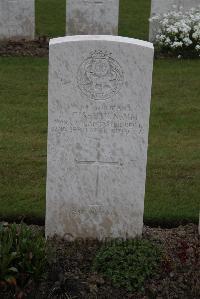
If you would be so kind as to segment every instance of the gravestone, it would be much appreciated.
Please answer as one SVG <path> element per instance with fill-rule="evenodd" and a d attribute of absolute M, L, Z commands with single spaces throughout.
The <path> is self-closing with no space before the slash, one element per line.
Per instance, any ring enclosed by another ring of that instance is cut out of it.
<path fill-rule="evenodd" d="M 167 13 L 171 11 L 175 10 L 179 11 L 180 9 L 183 11 L 187 11 L 191 9 L 192 8 L 196 8 L 200 5 L 200 1 L 198 0 L 151 0 L 151 17 L 155 16 L 155 15 Z M 149 39 L 150 41 L 154 41 L 159 29 L 159 25 L 155 20 L 154 22 L 150 22 L 149 29 Z"/>
<path fill-rule="evenodd" d="M 96 238 L 100 239 L 122 237 L 120 238 L 133 237 L 142 234 L 148 138 L 153 60 L 153 47 L 151 43 L 123 37 L 107 36 L 71 36 L 50 40 L 49 96 L 48 105 L 48 146 L 47 181 L 46 224 L 46 236 L 58 235 L 69 239 L 84 238 Z"/>
<path fill-rule="evenodd" d="M 7 40 L 12 39 L 14 40 L 25 39 L 29 40 L 34 39 L 35 29 L 35 0 L 0 0 L 0 40 Z"/>
<path fill-rule="evenodd" d="M 66 28 L 67 35 L 85 35 L 89 34 L 93 35 L 97 34 L 102 35 L 106 34 L 111 35 L 118 35 L 118 28 L 119 6 L 119 0 L 67 0 L 67 30 Z"/>

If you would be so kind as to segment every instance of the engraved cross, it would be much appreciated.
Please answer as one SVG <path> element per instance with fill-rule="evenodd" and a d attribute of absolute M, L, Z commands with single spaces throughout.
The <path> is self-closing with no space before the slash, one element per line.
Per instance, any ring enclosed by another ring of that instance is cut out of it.
<path fill-rule="evenodd" d="M 96 160 L 79 160 L 75 159 L 75 161 L 77 164 L 84 165 L 93 165 L 97 167 L 96 182 L 96 189 L 95 193 L 97 199 L 98 196 L 99 190 L 99 179 L 100 167 L 105 166 L 121 166 L 124 164 L 120 161 L 105 161 L 101 159 L 100 154 L 100 143 L 98 143 L 97 148 L 97 156 Z"/>

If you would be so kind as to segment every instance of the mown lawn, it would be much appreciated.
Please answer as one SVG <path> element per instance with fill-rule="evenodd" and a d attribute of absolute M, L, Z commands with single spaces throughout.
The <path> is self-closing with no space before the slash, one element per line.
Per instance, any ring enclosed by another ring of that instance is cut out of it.
<path fill-rule="evenodd" d="M 199 78 L 200 60 L 188 60 L 180 61 L 173 59 L 155 60 L 154 70 L 149 145 L 145 207 L 145 220 L 149 222 L 158 222 L 197 221 L 198 217 L 200 186 L 200 97 Z M 45 203 L 46 149 L 47 115 L 47 86 L 48 60 L 44 58 L 0 58 L 0 217 L 31 217 L 44 219 Z M 120 11 L 119 34 L 142 39 L 148 39 L 148 19 L 150 12 L 150 0 L 120 0 Z M 36 0 L 36 35 L 61 36 L 65 34 L 65 0 Z"/>
<path fill-rule="evenodd" d="M 37 0 L 35 1 L 36 9 L 36 34 L 39 35 L 43 36 L 43 35 L 51 37 L 57 37 L 65 35 L 65 26 L 66 4 L 66 0 Z"/>
<path fill-rule="evenodd" d="M 182 61 L 172 60 L 155 60 L 153 83 L 151 112 L 150 131 L 147 175 L 147 185 L 145 207 L 145 219 L 150 221 L 156 219 L 162 222 L 181 220 L 197 220 L 199 211 L 200 187 L 200 99 L 199 77 L 200 61 L 188 60 Z"/>
<path fill-rule="evenodd" d="M 21 58 L 1 58 L 0 61 L 0 124 L 0 184 L 0 215 L 6 216 L 9 215 L 32 215 L 41 216 L 44 214 L 45 202 L 45 193 L 46 155 L 47 110 L 47 70 L 48 64 L 47 59 Z"/>
<path fill-rule="evenodd" d="M 145 207 L 145 220 L 156 222 L 171 222 L 187 220 L 197 221 L 198 217 L 200 186 L 200 137 L 199 76 L 200 61 L 190 60 L 181 61 L 175 60 L 156 60 L 154 68 L 153 89 L 150 130 L 150 141 L 148 157 L 148 171 Z M 44 218 L 45 204 L 46 149 L 47 115 L 47 77 L 48 61 L 44 58 L 0 58 L 0 135 L 0 216 L 5 217 L 31 216 L 37 218 Z"/>

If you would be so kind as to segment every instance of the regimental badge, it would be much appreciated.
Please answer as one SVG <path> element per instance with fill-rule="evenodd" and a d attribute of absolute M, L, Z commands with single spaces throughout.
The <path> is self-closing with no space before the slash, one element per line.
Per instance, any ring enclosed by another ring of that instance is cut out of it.
<path fill-rule="evenodd" d="M 77 80 L 78 86 L 83 93 L 91 99 L 96 100 L 106 100 L 118 93 L 122 86 L 124 82 L 124 76 L 123 71 L 120 65 L 116 60 L 112 58 L 111 53 L 103 51 L 93 51 L 89 57 L 85 59 L 78 69 Z"/>

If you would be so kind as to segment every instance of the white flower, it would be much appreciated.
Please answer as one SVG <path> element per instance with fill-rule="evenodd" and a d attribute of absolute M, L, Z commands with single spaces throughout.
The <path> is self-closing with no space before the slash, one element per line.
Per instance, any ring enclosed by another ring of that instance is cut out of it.
<path fill-rule="evenodd" d="M 196 40 L 200 39 L 200 30 L 197 29 L 192 35 L 192 37 Z"/>
<path fill-rule="evenodd" d="M 195 49 L 198 51 L 200 51 L 200 45 L 196 45 Z"/>
<path fill-rule="evenodd" d="M 173 11 L 158 15 L 154 16 L 151 20 L 156 22 L 159 26 L 158 34 L 156 36 L 156 43 L 161 47 L 167 47 L 173 49 L 171 50 L 178 49 L 180 51 L 189 47 L 192 51 L 192 49 L 199 53 L 200 49 L 200 5 L 199 8 L 193 8 L 186 12 L 183 11 L 183 9 L 179 9 L 177 7 L 173 7 Z"/>
<path fill-rule="evenodd" d="M 165 30 L 169 33 L 175 34 L 178 33 L 178 29 L 174 26 L 170 25 L 172 26 L 170 26 Z"/>
<path fill-rule="evenodd" d="M 183 43 L 187 46 L 191 45 L 192 43 L 191 39 L 187 37 L 185 38 L 183 38 Z"/>
<path fill-rule="evenodd" d="M 168 36 L 165 40 L 165 45 L 167 45 L 167 46 L 172 44 L 172 43 L 169 37 Z"/>
<path fill-rule="evenodd" d="M 175 42 L 173 43 L 172 43 L 171 47 L 174 48 L 178 48 L 183 46 L 183 42 Z"/>
<path fill-rule="evenodd" d="M 159 37 L 160 41 L 164 41 L 166 37 L 164 36 L 166 35 L 161 34 Z"/>

